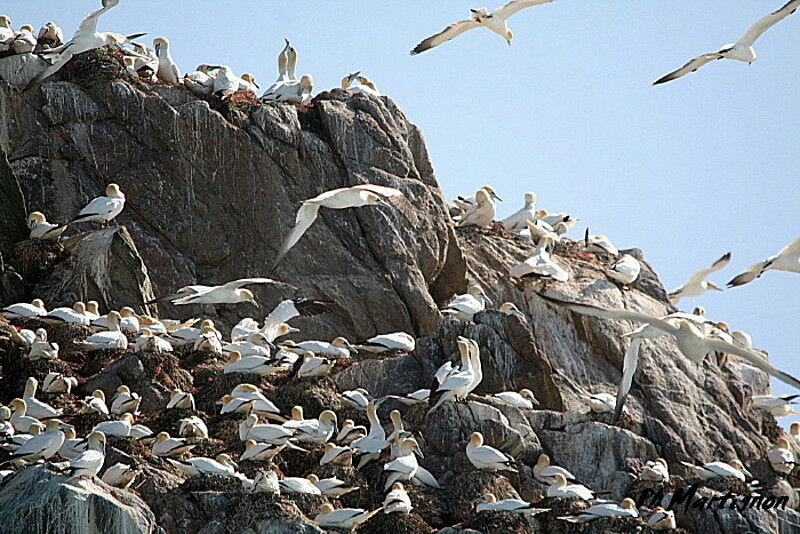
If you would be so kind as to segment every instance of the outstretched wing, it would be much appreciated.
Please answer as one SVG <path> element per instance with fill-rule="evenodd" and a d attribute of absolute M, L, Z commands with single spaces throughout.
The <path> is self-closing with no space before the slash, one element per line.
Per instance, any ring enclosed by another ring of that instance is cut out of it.
<path fill-rule="evenodd" d="M 493 15 L 498 15 L 503 18 L 507 19 L 519 11 L 526 8 L 551 2 L 554 0 L 512 0 L 512 1 L 501 7 L 494 10 Z"/>
<path fill-rule="evenodd" d="M 712 61 L 723 57 L 721 51 L 701 55 L 691 60 L 678 69 L 669 73 L 655 81 L 652 85 L 657 85 L 671 81 L 695 71 L 704 65 Z"/>
<path fill-rule="evenodd" d="M 559 300 L 539 293 L 539 296 L 545 300 L 567 308 L 575 312 L 587 315 L 608 319 L 648 323 L 652 326 L 667 333 L 672 334 L 678 329 L 668 322 L 664 320 L 638 312 L 622 309 L 607 309 L 592 305 Z"/>
<path fill-rule="evenodd" d="M 278 254 L 271 270 L 273 272 L 277 265 L 294 245 L 298 242 L 307 229 L 313 224 L 317 217 L 320 205 L 316 202 L 305 201 L 297 212 L 295 225 L 289 233 L 284 242 Z"/>
<path fill-rule="evenodd" d="M 615 412 L 615 419 L 618 419 L 622 412 L 624 404 L 632 385 L 632 381 L 638 364 L 638 356 L 641 342 L 641 338 L 634 337 L 625 353 L 623 367 L 623 375 L 617 392 Z"/>
<path fill-rule="evenodd" d="M 747 267 L 743 272 L 732 279 L 727 284 L 728 287 L 737 287 L 748 283 L 759 277 L 763 272 L 765 266 L 768 260 L 764 260 L 753 264 Z"/>
<path fill-rule="evenodd" d="M 739 346 L 714 338 L 706 338 L 706 341 L 711 351 L 734 354 L 743 358 L 751 365 L 760 369 L 768 374 L 797 389 L 800 390 L 800 380 L 776 368 L 767 360 L 758 354 Z"/>
<path fill-rule="evenodd" d="M 286 283 L 268 278 L 249 278 L 245 279 L 240 279 L 228 282 L 220 287 L 231 289 L 237 289 L 249 285 L 264 284 L 286 286 Z"/>
<path fill-rule="evenodd" d="M 702 269 L 693 274 L 688 280 L 686 285 L 698 283 L 702 281 L 711 273 L 722 269 L 729 264 L 731 257 L 731 253 L 728 252 L 713 263 L 710 267 Z"/>
<path fill-rule="evenodd" d="M 420 53 L 442 44 L 454 38 L 471 29 L 481 26 L 479 22 L 468 20 L 462 20 L 447 26 L 444 30 L 425 39 L 415 46 L 410 55 L 416 55 Z"/>
<path fill-rule="evenodd" d="M 787 3 L 777 10 L 763 17 L 751 26 L 746 33 L 737 43 L 744 46 L 752 46 L 757 39 L 768 29 L 778 22 L 795 12 L 795 11 L 800 4 L 800 0 L 789 0 Z"/>
<path fill-rule="evenodd" d="M 387 202 L 397 209 L 413 224 L 418 224 L 418 218 L 414 207 L 403 193 L 399 190 L 394 188 L 372 184 L 362 184 L 353 187 L 353 189 L 359 189 L 369 191 L 384 197 Z"/>

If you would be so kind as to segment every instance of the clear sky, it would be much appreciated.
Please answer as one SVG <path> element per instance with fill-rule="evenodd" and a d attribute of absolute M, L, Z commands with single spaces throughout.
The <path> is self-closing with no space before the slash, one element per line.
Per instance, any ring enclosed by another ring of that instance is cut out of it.
<path fill-rule="evenodd" d="M 608 234 L 619 248 L 640 247 L 670 290 L 729 250 L 734 254 L 730 267 L 710 279 L 724 284 L 746 266 L 774 253 L 800 235 L 800 104 L 800 66 L 796 59 L 800 43 L 800 14 L 794 14 L 767 31 L 754 46 L 760 57 L 751 65 L 724 59 L 676 81 L 652 88 L 651 82 L 695 56 L 737 40 L 755 20 L 780 7 L 785 0 L 735 2 L 722 9 L 718 0 L 672 0 L 663 3 L 628 0 L 562 0 L 521 11 L 510 20 L 516 35 L 512 46 L 488 30 L 474 30 L 440 47 L 412 58 L 408 52 L 419 40 L 468 15 L 472 1 L 294 1 L 124 0 L 101 19 L 99 29 L 124 33 L 148 32 L 147 40 L 163 34 L 171 40 L 173 56 L 185 72 L 200 63 L 228 64 L 238 72 L 252 71 L 263 87 L 277 77 L 276 56 L 288 36 L 299 52 L 298 73 L 313 73 L 317 91 L 337 86 L 343 75 L 359 69 L 399 104 L 424 133 L 439 182 L 449 198 L 491 183 L 505 200 L 498 208 L 501 216 L 520 208 L 524 191 L 536 191 L 541 208 L 567 211 L 580 220 L 571 236 L 578 237 L 588 223 L 593 233 Z M 800 274 L 771 272 L 750 285 L 681 302 L 685 309 L 702 303 L 711 317 L 752 334 L 755 346 L 768 350 L 773 363 L 798 376 Z M 57 21 L 68 36 L 97 2 L 72 0 L 68 2 L 6 2 L 3 8 L 16 25 Z M 791 388 L 775 382 L 774 392 L 791 393 Z"/>

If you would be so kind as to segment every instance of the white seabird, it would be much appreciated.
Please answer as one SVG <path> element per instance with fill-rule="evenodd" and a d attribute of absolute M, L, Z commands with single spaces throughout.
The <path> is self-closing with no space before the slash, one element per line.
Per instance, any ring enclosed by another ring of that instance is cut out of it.
<path fill-rule="evenodd" d="M 87 450 L 77 455 L 69 464 L 65 471 L 70 478 L 91 478 L 96 477 L 103 466 L 105 459 L 106 436 L 100 432 L 91 432 L 86 439 L 87 445 Z"/>
<path fill-rule="evenodd" d="M 413 507 L 409 496 L 401 482 L 395 482 L 386 496 L 382 504 L 383 511 L 386 514 L 397 512 L 402 513 L 410 513 Z"/>
<path fill-rule="evenodd" d="M 331 358 L 349 358 L 351 352 L 357 353 L 358 352 L 344 337 L 337 337 L 331 343 L 314 340 L 297 343 L 294 346 L 304 351 L 310 352 L 316 355 Z"/>
<path fill-rule="evenodd" d="M 435 47 L 456 37 L 469 30 L 480 27 L 485 27 L 503 37 L 510 46 L 513 37 L 513 33 L 507 24 L 509 18 L 522 9 L 551 2 L 553 0 L 514 0 L 490 12 L 485 8 L 471 9 L 470 18 L 449 25 L 444 30 L 425 39 L 415 46 L 410 54 L 415 55 Z"/>
<path fill-rule="evenodd" d="M 214 81 L 212 89 L 212 94 L 221 98 L 224 99 L 237 92 L 239 88 L 240 80 L 229 66 L 225 65 L 216 65 L 209 68 L 213 70 L 217 71 L 214 77 Z"/>
<path fill-rule="evenodd" d="M 61 429 L 63 423 L 57 419 L 48 420 L 45 428 L 45 432 L 35 435 L 26 441 L 15 451 L 11 455 L 8 461 L 21 460 L 28 462 L 33 462 L 39 460 L 47 460 L 56 454 L 59 450 L 64 442 L 65 436 Z"/>
<path fill-rule="evenodd" d="M 139 43 L 132 42 L 131 45 L 138 56 L 124 58 L 129 66 L 129 71 L 141 79 L 152 83 L 156 81 L 156 76 L 159 69 L 160 58 L 155 51 Z"/>
<path fill-rule="evenodd" d="M 617 260 L 609 266 L 609 271 L 607 272 L 610 278 L 626 286 L 630 285 L 638 279 L 641 269 L 641 264 L 636 258 L 628 254 L 624 254 Z"/>
<path fill-rule="evenodd" d="M 33 33 L 35 29 L 30 25 L 25 24 L 21 27 L 19 31 L 17 31 L 11 43 L 11 48 L 15 54 L 25 54 L 33 52 L 37 44 L 37 40 Z"/>
<path fill-rule="evenodd" d="M 41 27 L 36 38 L 37 42 L 35 52 L 39 52 L 50 49 L 60 47 L 64 42 L 63 30 L 53 22 L 48 22 Z"/>
<path fill-rule="evenodd" d="M 334 509 L 331 504 L 326 503 L 321 506 L 319 514 L 314 518 L 314 522 L 321 526 L 348 529 L 352 532 L 360 526 L 368 521 L 372 516 L 381 511 L 381 508 L 371 511 L 367 511 L 359 508 L 346 508 Z"/>
<path fill-rule="evenodd" d="M 346 419 L 336 437 L 336 441 L 343 445 L 350 445 L 356 440 L 366 436 L 367 434 L 367 429 L 362 425 L 356 425 L 352 419 Z"/>
<path fill-rule="evenodd" d="M 495 495 L 491 493 L 487 493 L 482 496 L 476 508 L 476 512 L 491 511 L 505 511 L 523 514 L 532 515 L 549 511 L 549 509 L 535 507 L 530 503 L 520 499 L 511 498 L 498 500 Z"/>
<path fill-rule="evenodd" d="M 524 388 L 518 392 L 512 391 L 507 391 L 496 393 L 490 396 L 508 405 L 526 409 L 533 409 L 534 405 L 538 405 L 539 403 L 530 389 Z"/>
<path fill-rule="evenodd" d="M 797 464 L 796 460 L 789 441 L 786 437 L 782 436 L 776 440 L 776 445 L 770 448 L 767 455 L 768 460 L 774 471 L 784 474 L 790 474 Z"/>
<path fill-rule="evenodd" d="M 102 481 L 112 486 L 123 489 L 127 489 L 133 482 L 138 473 L 138 471 L 123 463 L 116 463 L 107 469 L 101 478 Z"/>
<path fill-rule="evenodd" d="M 677 304 L 683 297 L 696 297 L 710 290 L 722 291 L 722 288 L 711 282 L 704 279 L 711 273 L 722 269 L 729 264 L 731 257 L 730 252 L 721 257 L 713 263 L 710 267 L 699 270 L 690 277 L 686 283 L 668 293 L 669 301 L 673 304 Z"/>
<path fill-rule="evenodd" d="M 252 384 L 243 383 L 236 386 L 231 392 L 230 396 L 234 398 L 244 399 L 253 401 L 251 408 L 253 413 L 260 414 L 279 414 L 280 411 L 276 405 L 265 396 L 258 387 Z M 226 410 L 224 406 L 221 413 L 227 413 L 232 410 Z"/>
<path fill-rule="evenodd" d="M 195 415 L 179 420 L 179 429 L 178 434 L 182 437 L 198 437 L 207 439 L 209 435 L 207 426 L 201 418 Z"/>
<path fill-rule="evenodd" d="M 316 356 L 310 352 L 306 352 L 303 357 L 303 360 L 297 372 L 297 376 L 300 378 L 317 377 L 325 376 L 330 373 L 336 362 L 336 360 L 330 359 L 320 356 Z"/>
<path fill-rule="evenodd" d="M 279 54 L 278 57 L 278 76 L 275 83 L 292 80 L 296 78 L 295 69 L 296 71 L 297 54 L 296 50 L 291 45 L 288 39 L 285 39 L 285 46 Z"/>
<path fill-rule="evenodd" d="M 307 494 L 316 495 L 321 495 L 321 491 L 314 484 L 309 478 L 293 477 L 286 477 L 279 480 L 280 487 L 284 492 L 289 493 Z"/>
<path fill-rule="evenodd" d="M 255 332 L 246 338 L 240 339 L 234 342 L 224 344 L 222 349 L 226 352 L 238 352 L 240 356 L 248 357 L 249 356 L 256 356 L 269 357 L 271 353 L 270 348 L 270 344 L 266 336 L 260 332 Z"/>
<path fill-rule="evenodd" d="M 207 64 L 201 64 L 197 66 L 196 71 L 190 73 L 186 73 L 183 78 L 183 82 L 184 86 L 197 96 L 207 96 L 212 95 L 215 78 L 209 74 L 209 70 L 212 70 L 211 66 Z"/>
<path fill-rule="evenodd" d="M 743 273 L 733 278 L 727 285 L 730 287 L 736 287 L 748 283 L 761 276 L 768 270 L 777 270 L 791 272 L 800 272 L 800 238 L 798 238 L 782 249 L 775 255 L 752 265 L 746 268 Z M 796 5 L 800 0 L 795 0 Z"/>
<path fill-rule="evenodd" d="M 59 350 L 59 346 L 57 343 L 48 341 L 46 329 L 40 328 L 36 330 L 34 339 L 30 346 L 30 350 L 28 354 L 28 358 L 33 360 L 40 359 L 54 360 L 58 358 Z"/>
<path fill-rule="evenodd" d="M 739 460 L 735 459 L 728 463 L 717 461 L 708 463 L 701 465 L 696 465 L 685 462 L 680 462 L 695 475 L 704 480 L 707 480 L 720 477 L 727 477 L 732 476 L 746 482 L 746 476 L 750 476 L 749 472 L 747 471 Z"/>
<path fill-rule="evenodd" d="M 534 477 L 540 482 L 547 484 L 552 484 L 556 481 L 555 477 L 558 473 L 563 476 L 565 480 L 573 482 L 575 481 L 574 475 L 566 469 L 562 467 L 554 465 L 551 465 L 549 456 L 546 454 L 540 454 L 534 467 L 533 470 Z"/>
<path fill-rule="evenodd" d="M 444 379 L 436 390 L 431 392 L 431 396 L 430 401 L 436 400 L 432 407 L 428 410 L 428 414 L 430 414 L 445 402 L 456 400 L 464 400 L 473 388 L 478 377 L 477 366 L 475 360 L 475 353 L 479 351 L 474 341 L 458 336 L 457 343 L 463 364 L 459 370 L 450 372 Z"/>
<path fill-rule="evenodd" d="M 111 311 L 108 315 L 108 331 L 96 333 L 75 344 L 90 350 L 97 350 L 114 349 L 125 350 L 128 346 L 128 340 L 125 334 L 121 332 L 119 327 L 120 317 L 119 313 L 115 311 Z"/>
<path fill-rule="evenodd" d="M 164 37 L 158 37 L 153 40 L 153 44 L 158 61 L 158 67 L 156 73 L 158 80 L 175 85 L 179 85 L 180 81 L 180 70 L 170 54 L 169 45 L 169 40 Z"/>
<path fill-rule="evenodd" d="M 358 388 L 354 390 L 348 390 L 341 392 L 345 402 L 346 403 L 358 409 L 365 410 L 370 402 L 373 398 L 365 388 Z"/>
<path fill-rule="evenodd" d="M 267 493 L 275 495 L 280 495 L 280 484 L 277 475 L 274 471 L 268 470 L 266 471 L 261 471 L 257 473 L 253 480 L 252 489 L 253 493 Z"/>
<path fill-rule="evenodd" d="M 233 350 L 229 354 L 228 359 L 223 368 L 224 374 L 235 373 L 252 373 L 262 375 L 270 374 L 281 368 L 275 366 L 270 358 L 263 356 L 255 355 L 251 355 L 243 358 L 241 352 Z"/>
<path fill-rule="evenodd" d="M 359 72 L 352 73 L 342 79 L 342 88 L 351 92 L 365 94 L 373 96 L 380 96 L 380 93 L 375 83 L 365 76 L 361 76 Z M 358 81 L 358 85 L 352 85 L 354 81 Z"/>
<path fill-rule="evenodd" d="M 141 402 L 141 398 L 136 392 L 132 393 L 127 385 L 120 385 L 112 398 L 112 403 L 110 409 L 112 414 L 135 413 L 138 411 L 139 405 Z"/>
<path fill-rule="evenodd" d="M 0 442 L 0 448 L 9 452 L 13 452 L 17 450 L 30 439 L 43 433 L 45 429 L 44 425 L 38 422 L 32 424 L 26 433 L 17 432 L 10 435 L 5 436 L 4 441 Z"/>
<path fill-rule="evenodd" d="M 46 314 L 46 317 L 63 321 L 62 322 L 86 325 L 90 325 L 90 319 L 85 315 L 86 310 L 85 303 L 79 301 L 74 304 L 72 308 L 66 307 L 61 307 L 55 308 Z"/>
<path fill-rule="evenodd" d="M 186 439 L 182 438 L 176 438 L 170 437 L 169 433 L 165 432 L 160 432 L 156 437 L 151 447 L 151 451 L 153 455 L 163 457 L 176 457 L 188 452 L 198 444 L 195 443 L 188 443 Z"/>
<path fill-rule="evenodd" d="M 84 406 L 82 408 L 83 413 L 98 413 L 106 415 L 110 413 L 105 401 L 105 393 L 101 390 L 98 389 L 93 391 L 91 395 L 83 399 Z"/>
<path fill-rule="evenodd" d="M 499 308 L 499 311 L 504 313 L 508 315 L 512 315 L 517 317 L 525 323 L 528 321 L 525 315 L 514 303 L 510 302 L 503 302 Z"/>
<path fill-rule="evenodd" d="M 475 314 L 485 309 L 486 305 L 492 303 L 481 287 L 477 285 L 471 285 L 468 289 L 467 293 L 455 296 L 446 306 L 443 310 L 441 310 L 442 315 L 453 317 L 461 321 L 471 322 Z"/>
<path fill-rule="evenodd" d="M 149 329 L 145 328 L 140 331 L 140 335 L 136 339 L 134 343 L 134 350 L 137 352 L 149 352 L 161 354 L 167 352 L 173 352 L 173 347 L 171 343 L 159 336 L 154 334 Z"/>
<path fill-rule="evenodd" d="M 258 307 L 258 303 L 254 299 L 252 291 L 242 288 L 247 285 L 257 285 L 262 284 L 285 287 L 289 285 L 272 279 L 260 277 L 262 278 L 247 278 L 234 280 L 218 286 L 193 285 L 181 288 L 175 294 L 156 300 L 170 300 L 174 305 L 197 304 L 234 304 L 248 302 Z"/>
<path fill-rule="evenodd" d="M 337 498 L 356 490 L 361 489 L 358 486 L 348 487 L 345 482 L 335 477 L 320 479 L 314 474 L 310 474 L 308 478 L 320 491 L 322 495 Z"/>
<path fill-rule="evenodd" d="M 613 395 L 606 393 L 597 393 L 585 397 L 584 399 L 589 406 L 592 412 L 597 413 L 605 413 L 614 412 L 616 408 L 616 400 Z"/>
<path fill-rule="evenodd" d="M 318 419 L 310 419 L 299 425 L 294 428 L 295 434 L 294 439 L 298 442 L 303 442 L 312 443 L 320 445 L 325 443 L 330 440 L 337 431 L 337 416 L 332 410 L 324 410 L 320 415 Z"/>
<path fill-rule="evenodd" d="M 388 490 L 396 481 L 408 481 L 412 480 L 418 471 L 419 465 L 415 451 L 418 447 L 417 441 L 413 438 L 404 438 L 400 447 L 400 456 L 384 464 L 383 469 L 387 476 L 387 480 L 384 487 L 384 491 Z"/>
<path fill-rule="evenodd" d="M 264 320 L 264 324 L 260 331 L 267 336 L 267 339 L 272 342 L 279 337 L 290 332 L 288 328 L 283 327 L 282 324 L 287 326 L 289 321 L 297 317 L 313 317 L 322 314 L 331 312 L 330 303 L 325 301 L 311 299 L 300 298 L 296 299 L 288 299 L 280 302 L 267 316 Z"/>
<path fill-rule="evenodd" d="M 357 346 L 358 350 L 363 350 L 367 352 L 378 354 L 386 352 L 405 352 L 403 353 L 413 352 L 415 348 L 415 341 L 414 337 L 407 333 L 403 332 L 396 332 L 394 333 L 384 334 L 372 337 L 365 342 Z"/>
<path fill-rule="evenodd" d="M 282 445 L 278 445 L 262 442 L 258 442 L 250 439 L 245 442 L 245 450 L 240 457 L 238 461 L 244 461 L 246 460 L 262 462 L 271 462 L 277 454 L 285 448 L 286 444 Z"/>
<path fill-rule="evenodd" d="M 29 303 L 17 303 L 7 306 L 2 309 L 2 315 L 9 318 L 16 318 L 39 317 L 47 315 L 48 312 L 41 299 L 34 299 Z"/>
<path fill-rule="evenodd" d="M 458 221 L 457 226 L 462 227 L 473 225 L 480 227 L 488 227 L 493 221 L 496 213 L 495 198 L 499 199 L 494 192 L 482 187 L 475 194 L 475 202 L 466 209 L 462 218 Z"/>
<path fill-rule="evenodd" d="M 27 415 L 27 405 L 26 401 L 20 398 L 15 398 L 8 404 L 12 412 L 9 420 L 13 427 L 16 433 L 22 433 L 29 432 L 31 427 L 32 426 L 39 423 L 37 418 Z"/>
<path fill-rule="evenodd" d="M 240 77 L 239 86 L 237 92 L 251 92 L 255 94 L 260 87 L 256 82 L 254 75 L 250 73 L 243 73 Z"/>
<path fill-rule="evenodd" d="M 173 408 L 182 409 L 195 410 L 195 401 L 192 393 L 182 391 L 179 389 L 173 389 L 170 393 L 170 398 L 165 409 L 175 409 Z"/>
<path fill-rule="evenodd" d="M 569 278 L 569 274 L 566 270 L 553 260 L 548 249 L 555 245 L 555 241 L 551 237 L 545 236 L 540 239 L 536 249 L 532 255 L 523 262 L 512 267 L 509 274 L 514 278 L 537 277 L 551 278 L 557 281 L 566 282 Z"/>
<path fill-rule="evenodd" d="M 7 52 L 10 48 L 14 38 L 15 32 L 12 27 L 12 20 L 6 15 L 0 15 L 0 52 Z"/>
<path fill-rule="evenodd" d="M 298 80 L 288 80 L 277 82 L 269 87 L 259 99 L 263 102 L 283 102 L 297 104 L 307 104 L 311 102 L 313 89 L 313 77 L 309 74 L 305 74 Z"/>
<path fill-rule="evenodd" d="M 294 432 L 279 425 L 269 424 L 258 424 L 258 416 L 255 414 L 251 414 L 245 420 L 240 423 L 239 430 L 240 439 L 244 441 L 251 439 L 258 442 L 264 442 L 277 445 L 282 445 L 287 443 L 289 438 L 294 437 Z"/>
<path fill-rule="evenodd" d="M 588 488 L 579 484 L 568 484 L 566 477 L 562 473 L 557 473 L 553 475 L 554 482 L 547 488 L 547 497 L 577 498 L 588 501 L 594 498 L 593 492 Z"/>
<path fill-rule="evenodd" d="M 327 191 L 303 202 L 295 217 L 295 224 L 283 243 L 272 268 L 273 272 L 275 267 L 288 252 L 300 239 L 317 218 L 319 209 L 323 207 L 331 209 L 342 209 L 369 206 L 381 206 L 394 207 L 401 211 L 413 225 L 417 220 L 414 209 L 408 200 L 400 190 L 394 188 L 372 184 L 363 184 L 355 186 L 339 188 Z"/>
<path fill-rule="evenodd" d="M 48 393 L 70 393 L 73 387 L 77 387 L 78 383 L 77 378 L 71 376 L 67 377 L 61 373 L 55 372 L 50 372 L 45 377 L 42 384 L 42 391 Z"/>
<path fill-rule="evenodd" d="M 187 477 L 193 477 L 206 474 L 211 475 L 232 476 L 236 476 L 236 466 L 228 454 L 223 453 L 217 455 L 214 459 L 205 457 L 197 457 L 186 460 L 169 460 L 173 465 Z"/>
<path fill-rule="evenodd" d="M 582 511 L 576 516 L 564 516 L 558 518 L 573 523 L 579 523 L 593 520 L 605 517 L 639 517 L 635 502 L 629 498 L 624 498 L 618 506 L 616 503 L 604 503 L 592 505 L 587 509 Z"/>
<path fill-rule="evenodd" d="M 654 508 L 652 513 L 647 521 L 647 525 L 654 530 L 673 530 L 677 528 L 674 511 L 668 511 L 659 506 Z"/>
<path fill-rule="evenodd" d="M 473 432 L 466 447 L 466 455 L 470 462 L 478 469 L 488 471 L 496 471 L 505 470 L 513 472 L 518 472 L 513 466 L 516 462 L 512 457 L 490 446 L 484 445 L 484 440 L 483 435 L 479 432 Z"/>
<path fill-rule="evenodd" d="M 362 455 L 356 468 L 361 470 L 368 462 L 379 459 L 381 451 L 387 448 L 390 444 L 386 437 L 385 431 L 381 423 L 377 413 L 377 405 L 375 401 L 371 401 L 366 405 L 367 417 L 370 424 L 368 433 L 364 436 L 351 442 L 350 446 L 358 453 Z"/>
<path fill-rule="evenodd" d="M 653 481 L 663 483 L 669 483 L 670 477 L 667 462 L 662 458 L 656 458 L 655 460 L 647 462 L 645 466 L 641 469 L 640 478 L 644 480 Z"/>
<path fill-rule="evenodd" d="M 60 225 L 47 222 L 45 215 L 41 212 L 35 211 L 28 216 L 27 222 L 30 229 L 30 239 L 43 239 L 57 241 L 67 229 L 69 225 Z"/>
<path fill-rule="evenodd" d="M 799 394 L 793 395 L 782 395 L 778 396 L 770 395 L 761 395 L 752 397 L 752 406 L 768 413 L 775 417 L 781 417 L 789 415 L 800 415 L 796 410 L 794 405 L 798 402 Z"/>
<path fill-rule="evenodd" d="M 112 183 L 106 187 L 105 196 L 96 197 L 87 204 L 69 223 L 70 224 L 85 222 L 98 222 L 106 224 L 106 225 L 123 211 L 126 198 L 119 188 L 118 184 Z"/>
<path fill-rule="evenodd" d="M 352 457 L 355 451 L 351 448 L 346 446 L 339 446 L 330 442 L 325 444 L 323 454 L 318 465 L 323 466 L 327 464 L 344 465 L 350 465 L 352 462 Z"/>
<path fill-rule="evenodd" d="M 800 4 L 800 0 L 790 0 L 779 9 L 763 17 L 750 27 L 745 34 L 736 42 L 725 45 L 716 51 L 704 54 L 694 58 L 678 69 L 656 80 L 653 85 L 661 84 L 673 80 L 698 69 L 711 61 L 725 58 L 738 60 L 749 64 L 756 60 L 757 56 L 753 46 L 756 40 L 767 30 L 775 24 L 794 12 Z"/>
<path fill-rule="evenodd" d="M 62 411 L 52 407 L 48 404 L 43 402 L 36 398 L 36 394 L 38 387 L 38 380 L 31 376 L 26 381 L 24 389 L 23 398 L 26 404 L 26 415 L 39 419 L 57 417 L 62 415 Z"/>
<path fill-rule="evenodd" d="M 617 256 L 619 253 L 618 249 L 612 243 L 609 238 L 603 235 L 598 235 L 590 236 L 588 226 L 584 236 L 583 251 L 595 253 L 605 253 Z"/>
<path fill-rule="evenodd" d="M 727 342 L 708 336 L 693 322 L 683 319 L 675 319 L 676 324 L 638 312 L 621 309 L 610 310 L 587 304 L 568 302 L 539 294 L 543 299 L 581 314 L 585 314 L 608 319 L 637 322 L 644 322 L 674 337 L 677 346 L 681 353 L 693 363 L 700 363 L 709 352 L 719 352 L 737 355 L 744 359 L 747 363 L 784 382 L 800 390 L 800 380 L 776 368 L 761 356 L 751 351 Z"/>
<path fill-rule="evenodd" d="M 524 206 L 518 211 L 501 221 L 507 231 L 518 233 L 527 228 L 527 223 L 536 220 L 536 212 L 535 207 L 537 199 L 536 193 L 530 192 L 524 193 Z"/>
<path fill-rule="evenodd" d="M 123 413 L 118 421 L 107 421 L 96 424 L 92 430 L 104 433 L 106 436 L 123 437 L 129 437 L 134 420 L 133 414 L 128 413 Z"/>
<path fill-rule="evenodd" d="M 554 227 L 540 219 L 538 219 L 531 221 L 525 221 L 525 228 L 519 232 L 519 238 L 524 241 L 529 241 L 535 245 L 538 245 L 540 240 L 544 237 L 549 237 L 556 243 L 560 242 L 561 238 L 559 234 Z M 561 222 L 556 224 L 561 228 L 565 225 Z"/>

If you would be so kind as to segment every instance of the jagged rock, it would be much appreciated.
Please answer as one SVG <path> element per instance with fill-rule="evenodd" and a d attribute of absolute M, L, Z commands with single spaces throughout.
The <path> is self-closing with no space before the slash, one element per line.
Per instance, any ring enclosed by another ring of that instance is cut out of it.
<path fill-rule="evenodd" d="M 9 164 L 5 151 L 0 145 L 0 250 L 4 250 L 9 244 L 25 239 L 28 233 L 24 200 L 21 193 L 18 181 Z"/>
<path fill-rule="evenodd" d="M 38 533 L 55 532 L 81 534 L 97 533 L 120 534 L 133 534 L 161 532 L 150 509 L 139 497 L 130 492 L 113 488 L 102 483 L 87 480 L 69 481 L 67 477 L 36 466 L 32 466 L 6 480 L 0 488 L 0 530 L 7 532 L 19 532 Z"/>

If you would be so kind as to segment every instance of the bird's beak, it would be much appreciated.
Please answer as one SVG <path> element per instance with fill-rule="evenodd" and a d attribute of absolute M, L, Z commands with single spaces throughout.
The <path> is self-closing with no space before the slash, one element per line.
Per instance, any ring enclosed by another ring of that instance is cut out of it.
<path fill-rule="evenodd" d="M 254 300 L 256 299 L 250 299 L 246 302 L 248 302 L 252 304 L 256 307 L 260 309 L 260 305 Z"/>
<path fill-rule="evenodd" d="M 140 33 L 136 34 L 128 35 L 126 37 L 127 40 L 132 41 L 139 38 L 147 35 L 147 33 Z"/>
<path fill-rule="evenodd" d="M 510 39 L 506 39 L 508 46 L 510 47 L 512 43 Z"/>
<path fill-rule="evenodd" d="M 482 293 L 482 296 L 485 301 L 489 304 L 493 304 L 492 300 L 484 293 Z"/>
<path fill-rule="evenodd" d="M 503 201 L 503 199 L 499 197 L 496 193 L 492 193 L 492 197 L 501 202 Z"/>
<path fill-rule="evenodd" d="M 720 287 L 715 284 L 711 283 L 708 284 L 708 285 L 711 289 L 719 291 L 723 291 L 723 288 Z"/>
<path fill-rule="evenodd" d="M 260 89 L 260 87 L 257 83 L 253 82 L 253 84 L 256 88 Z"/>

